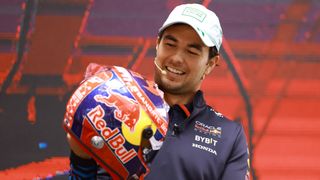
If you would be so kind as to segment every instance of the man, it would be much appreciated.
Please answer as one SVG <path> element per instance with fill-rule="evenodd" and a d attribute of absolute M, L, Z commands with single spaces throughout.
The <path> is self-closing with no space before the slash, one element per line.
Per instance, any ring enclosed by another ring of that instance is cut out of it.
<path fill-rule="evenodd" d="M 203 80 L 213 69 L 218 64 L 220 57 L 218 52 L 222 42 L 222 31 L 218 17 L 214 13 L 203 6 L 198 4 L 185 4 L 176 7 L 171 13 L 160 29 L 156 47 L 157 53 L 154 61 L 156 69 L 154 79 L 164 93 L 164 99 L 170 106 L 169 117 L 170 121 L 166 138 L 160 150 L 151 156 L 150 154 L 150 171 L 145 178 L 153 180 L 158 179 L 197 179 L 235 180 L 246 179 L 248 176 L 248 158 L 246 138 L 242 126 L 235 122 L 229 120 L 220 114 L 216 112 L 209 106 L 205 102 L 202 91 L 200 90 Z M 71 165 L 74 165 L 72 157 L 82 161 L 87 155 L 71 143 L 71 148 L 73 151 L 71 159 Z"/>

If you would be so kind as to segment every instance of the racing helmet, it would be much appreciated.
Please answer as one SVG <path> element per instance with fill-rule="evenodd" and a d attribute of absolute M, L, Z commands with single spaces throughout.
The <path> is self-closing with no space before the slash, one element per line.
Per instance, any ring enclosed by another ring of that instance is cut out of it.
<path fill-rule="evenodd" d="M 147 80 L 137 73 L 126 69 L 122 67 L 114 66 L 108 67 L 95 65 L 97 72 L 87 74 L 87 78 L 81 82 L 80 86 L 74 92 L 68 102 L 66 107 L 66 111 L 63 123 L 64 128 L 84 151 L 88 154 L 115 179 L 128 179 L 132 177 L 141 177 L 149 172 L 143 155 L 143 151 L 152 149 L 157 151 L 161 146 L 167 131 L 168 123 L 168 111 L 169 107 L 163 99 L 163 93 L 157 87 L 155 83 Z"/>

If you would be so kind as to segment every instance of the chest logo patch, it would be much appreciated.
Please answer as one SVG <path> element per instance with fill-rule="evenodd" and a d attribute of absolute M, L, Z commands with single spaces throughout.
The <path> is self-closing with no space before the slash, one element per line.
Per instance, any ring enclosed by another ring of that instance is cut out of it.
<path fill-rule="evenodd" d="M 197 135 L 195 135 L 195 141 L 210 145 L 211 143 L 213 146 L 217 146 L 216 145 L 218 141 L 213 139 L 213 138 L 204 137 Z"/>
<path fill-rule="evenodd" d="M 195 124 L 194 130 L 198 132 L 199 132 L 209 135 L 213 135 L 213 136 L 221 138 L 222 132 L 222 128 L 220 127 L 218 127 L 207 125 L 199 121 L 196 121 Z"/>

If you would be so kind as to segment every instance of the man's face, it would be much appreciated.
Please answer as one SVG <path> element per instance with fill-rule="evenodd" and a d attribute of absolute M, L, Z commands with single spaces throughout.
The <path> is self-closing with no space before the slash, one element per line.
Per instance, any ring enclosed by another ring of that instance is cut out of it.
<path fill-rule="evenodd" d="M 156 61 L 159 66 L 167 73 L 163 74 L 158 70 L 155 71 L 155 81 L 164 92 L 172 94 L 188 94 L 196 92 L 200 88 L 202 80 L 202 76 L 210 72 L 212 68 L 212 58 L 209 62 L 208 59 L 209 47 L 205 46 L 200 38 L 193 28 L 188 25 L 182 24 L 177 24 L 169 27 L 164 31 L 161 39 L 158 39 L 157 46 L 157 52 Z M 210 70 L 206 69 L 209 68 Z"/>

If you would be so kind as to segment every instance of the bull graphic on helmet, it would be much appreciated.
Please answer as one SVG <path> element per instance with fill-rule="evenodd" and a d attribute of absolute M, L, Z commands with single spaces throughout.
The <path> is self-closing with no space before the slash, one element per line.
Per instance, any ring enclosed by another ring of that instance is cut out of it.
<path fill-rule="evenodd" d="M 169 107 L 163 99 L 163 93 L 158 89 L 156 84 L 143 78 L 140 74 L 133 72 L 121 67 L 114 66 L 108 67 L 104 66 L 96 72 L 86 72 L 89 76 L 81 82 L 80 86 L 75 90 L 67 104 L 65 116 L 63 123 L 64 128 L 78 144 L 81 148 L 97 161 L 99 165 L 105 169 L 114 179 L 127 179 L 131 177 L 143 177 L 149 170 L 143 157 L 141 152 L 146 148 L 159 147 L 165 136 L 168 124 L 168 111 Z"/>

